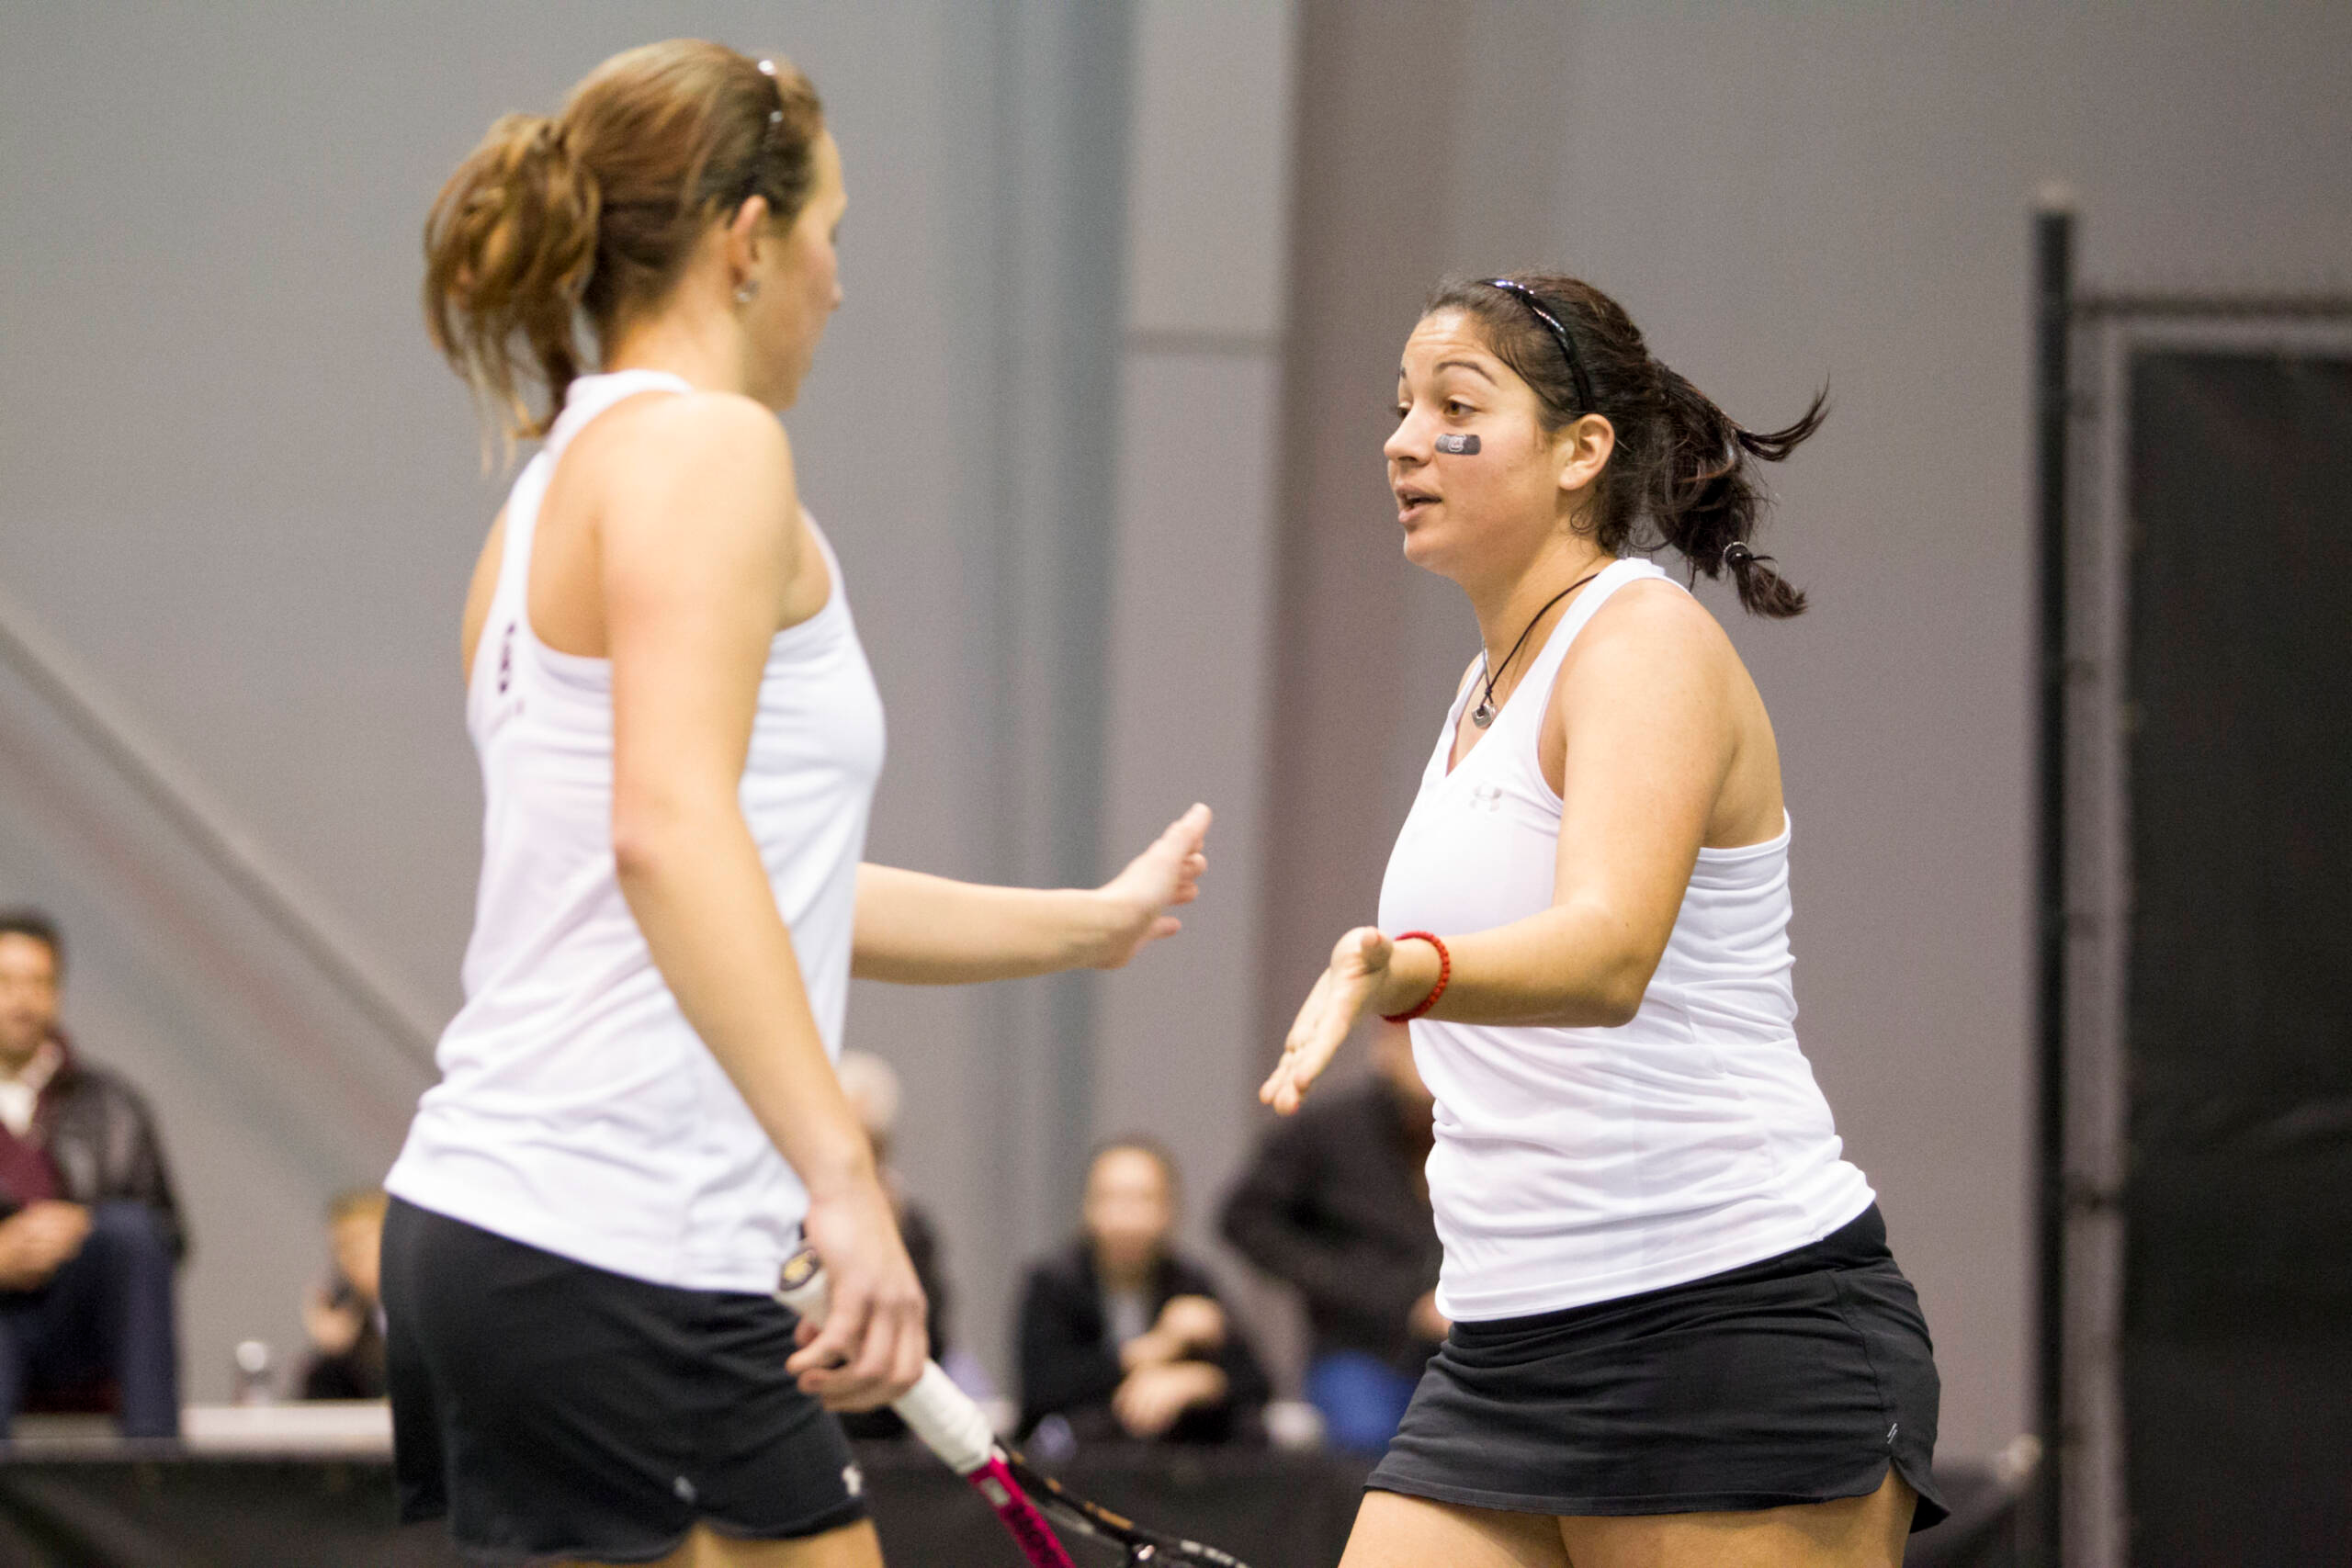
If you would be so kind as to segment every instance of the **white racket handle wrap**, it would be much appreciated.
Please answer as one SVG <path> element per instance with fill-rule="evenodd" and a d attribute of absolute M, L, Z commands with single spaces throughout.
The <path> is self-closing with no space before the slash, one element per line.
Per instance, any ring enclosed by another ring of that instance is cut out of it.
<path fill-rule="evenodd" d="M 890 1406 L 922 1442 L 957 1474 L 967 1476 L 987 1467 L 995 1452 L 996 1436 L 985 1413 L 952 1380 L 936 1361 L 927 1361 L 918 1382 Z M 785 1264 L 775 1297 L 806 1320 L 821 1326 L 829 1305 L 828 1283 L 814 1252 L 806 1248 Z"/>
<path fill-rule="evenodd" d="M 994 1453 L 996 1437 L 989 1418 L 975 1402 L 957 1386 L 936 1361 L 929 1361 L 916 1384 L 891 1406 L 927 1448 L 960 1475 L 969 1475 L 986 1466 Z"/>

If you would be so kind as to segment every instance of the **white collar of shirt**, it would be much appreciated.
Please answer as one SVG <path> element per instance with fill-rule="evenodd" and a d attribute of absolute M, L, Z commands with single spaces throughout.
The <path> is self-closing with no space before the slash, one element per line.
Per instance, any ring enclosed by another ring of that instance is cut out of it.
<path fill-rule="evenodd" d="M 52 1078 L 62 1060 L 62 1053 L 53 1040 L 44 1041 L 18 1074 L 0 1077 L 0 1123 L 17 1138 L 24 1138 L 31 1128 L 40 1092 Z"/>

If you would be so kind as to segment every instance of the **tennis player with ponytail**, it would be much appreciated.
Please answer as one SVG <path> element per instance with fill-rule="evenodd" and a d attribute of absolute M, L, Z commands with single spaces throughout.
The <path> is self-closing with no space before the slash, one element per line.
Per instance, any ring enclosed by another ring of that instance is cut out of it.
<path fill-rule="evenodd" d="M 483 869 L 459 1011 L 389 1184 L 383 1285 L 403 1515 L 447 1515 L 458 1545 L 482 1562 L 655 1562 L 713 1568 L 828 1568 L 880 1562 L 834 1409 L 874 1406 L 907 1393 L 924 1365 L 923 1302 L 862 1132 L 833 1076 L 850 976 L 944 984 L 1121 964 L 1178 925 L 1167 910 L 1195 897 L 1208 813 L 1196 807 L 1102 889 L 1040 891 L 981 887 L 861 863 L 884 720 L 831 547 L 797 500 L 792 449 L 775 415 L 792 405 L 839 293 L 833 236 L 846 203 L 840 158 L 812 87 L 790 64 L 684 39 L 618 54 L 582 81 L 556 118 L 505 117 L 444 187 L 426 227 L 428 327 L 508 435 L 545 438 L 489 534 L 463 618 L 469 720 L 486 783 Z M 831 1309 L 820 1334 L 772 1300 L 781 1265 L 807 1238 L 830 1280 Z"/>
<path fill-rule="evenodd" d="M 1941 1516 L 1929 1476 L 1939 1391 L 1927 1330 L 1861 1172 L 1848 1163 L 1796 1037 L 1788 928 L 1790 831 L 1773 731 L 1756 688 L 1713 616 L 1643 553 L 1671 546 L 1691 574 L 1731 575 L 1747 612 L 1791 617 L 1804 601 L 1749 544 L 1763 505 L 1754 463 L 1782 459 L 1818 427 L 1821 400 L 1785 430 L 1747 432 L 1654 355 L 1614 300 L 1569 276 L 1518 276 L 1442 287 L 1406 344 L 1386 460 L 1408 558 L 1465 591 L 1485 647 L 1453 705 L 1388 864 L 1377 925 L 1347 932 L 1300 1012 L 1261 1099 L 1292 1111 L 1363 1013 L 1410 1017 L 1417 1063 L 1437 1102 L 1429 1181 L 1444 1254 L 1437 1306 L 1453 1324 L 1371 1483 L 1342 1567 L 1896 1568 L 1908 1529 Z"/>

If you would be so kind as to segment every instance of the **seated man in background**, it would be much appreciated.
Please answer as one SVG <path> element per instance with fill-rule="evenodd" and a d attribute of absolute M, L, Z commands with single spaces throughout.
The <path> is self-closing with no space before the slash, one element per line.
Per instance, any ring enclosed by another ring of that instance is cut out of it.
<path fill-rule="evenodd" d="M 1208 1274 L 1170 1247 L 1178 1212 L 1178 1179 L 1170 1156 L 1154 1143 L 1131 1137 L 1098 1150 L 1087 1175 L 1080 1235 L 1065 1252 L 1031 1268 L 1021 1305 L 1019 1337 L 1024 1434 L 1051 1416 L 1062 1417 L 1073 1437 L 1216 1442 L 1255 1432 L 1270 1388 L 1255 1355 L 1221 1305 Z"/>
<path fill-rule="evenodd" d="M 110 1385 L 122 1431 L 130 1437 L 175 1437 L 179 1420 L 174 1288 L 175 1267 L 186 1249 L 185 1235 L 153 1120 L 139 1095 L 115 1075 L 76 1059 L 57 1026 L 63 950 L 55 924 L 32 910 L 0 913 L 0 1435 L 5 1435 L 31 1392 L 85 1394 Z"/>
<path fill-rule="evenodd" d="M 300 1379 L 300 1397 L 304 1400 L 365 1400 L 384 1397 L 387 1389 L 382 1307 L 379 1293 L 379 1252 L 388 1197 L 379 1188 L 342 1193 L 328 1206 L 332 1271 L 305 1303 L 304 1321 L 312 1349 Z"/>
<path fill-rule="evenodd" d="M 1429 1357 L 1449 1329 L 1433 1300 L 1441 1259 L 1424 1168 L 1432 1145 L 1432 1098 L 1415 1069 L 1407 1026 L 1383 1023 L 1372 1055 L 1375 1071 L 1363 1083 L 1322 1092 L 1269 1131 L 1225 1205 L 1221 1226 L 1227 1240 L 1254 1264 L 1298 1289 L 1314 1335 L 1305 1392 L 1323 1416 L 1329 1445 L 1351 1452 L 1379 1453 L 1392 1438 Z"/>

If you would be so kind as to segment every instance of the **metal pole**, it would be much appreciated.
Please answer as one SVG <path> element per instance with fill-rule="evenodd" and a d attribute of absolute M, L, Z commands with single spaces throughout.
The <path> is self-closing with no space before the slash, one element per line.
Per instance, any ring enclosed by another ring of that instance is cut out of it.
<path fill-rule="evenodd" d="M 2064 192 L 2050 188 L 2038 200 L 2034 217 L 2036 514 L 2039 609 L 2037 631 L 2036 992 L 2038 1267 L 2036 1412 L 2042 1458 L 2036 1478 L 2026 1561 L 2035 1568 L 2058 1568 L 2064 1559 L 2064 1490 L 2069 1449 L 2065 1393 L 2067 1171 L 2065 813 L 2067 659 L 2065 511 L 2075 214 Z"/>

